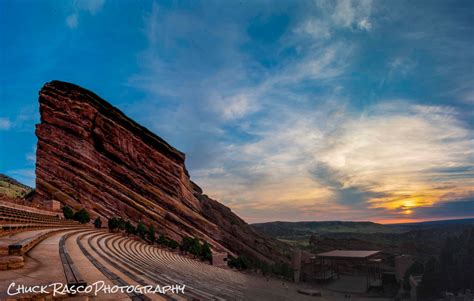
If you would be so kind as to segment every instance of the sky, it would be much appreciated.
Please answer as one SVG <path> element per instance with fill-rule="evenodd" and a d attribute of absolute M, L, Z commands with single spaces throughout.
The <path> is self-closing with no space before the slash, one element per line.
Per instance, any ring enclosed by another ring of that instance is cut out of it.
<path fill-rule="evenodd" d="M 35 145 L 35 124 L 39 123 L 38 92 L 43 84 L 55 79 L 74 83 L 94 92 L 186 154 L 186 163 L 192 179 L 210 196 L 225 204 L 248 222 L 334 220 L 372 221 L 386 223 L 474 217 L 474 1 L 335 1 L 88 1 L 22 1 L 2 0 L 0 7 L 0 171 L 34 187 Z"/>

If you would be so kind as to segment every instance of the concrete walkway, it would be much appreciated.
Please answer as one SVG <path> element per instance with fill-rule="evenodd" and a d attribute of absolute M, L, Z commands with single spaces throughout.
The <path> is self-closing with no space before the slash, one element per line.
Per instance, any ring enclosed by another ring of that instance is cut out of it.
<path fill-rule="evenodd" d="M 45 285 L 53 283 L 65 283 L 66 280 L 64 274 L 59 254 L 59 240 L 67 231 L 54 234 L 47 238 L 26 254 L 24 256 L 25 264 L 23 268 L 15 270 L 0 271 L 0 300 L 4 300 L 7 296 L 6 288 L 13 282 L 17 284 L 22 284 L 28 286 L 41 285 Z M 12 236 L 12 239 L 31 237 L 33 231 L 18 233 Z M 43 231 L 45 230 L 39 230 L 33 232 Z"/>

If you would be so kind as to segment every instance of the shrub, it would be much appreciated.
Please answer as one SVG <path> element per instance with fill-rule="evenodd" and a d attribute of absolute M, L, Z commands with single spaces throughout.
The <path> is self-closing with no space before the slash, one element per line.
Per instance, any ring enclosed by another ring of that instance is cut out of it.
<path fill-rule="evenodd" d="M 168 247 L 174 250 L 175 249 L 176 249 L 180 246 L 178 242 L 172 239 L 168 239 L 167 244 Z"/>
<path fill-rule="evenodd" d="M 287 279 L 292 279 L 293 275 L 293 269 L 286 263 L 276 263 L 272 265 L 268 264 L 267 262 L 256 259 L 253 260 L 249 258 L 242 254 L 235 258 L 230 256 L 228 260 L 228 265 L 231 267 L 239 269 L 239 270 L 254 269 L 262 271 L 265 274 L 270 272 L 276 275 L 282 276 Z"/>
<path fill-rule="evenodd" d="M 114 217 L 115 218 L 110 218 L 108 221 L 108 227 L 111 232 L 112 232 L 117 229 L 118 229 L 119 225 L 119 221 L 118 219 Z"/>
<path fill-rule="evenodd" d="M 74 213 L 73 218 L 75 220 L 81 223 L 82 224 L 88 223 L 90 220 L 90 216 L 88 212 L 83 208 L 80 209 L 80 210 Z"/>
<path fill-rule="evenodd" d="M 181 246 L 180 245 L 178 242 L 172 239 L 165 236 L 166 235 L 161 234 L 157 240 L 157 242 L 158 244 L 166 246 L 174 250 L 175 249 L 176 249 Z"/>
<path fill-rule="evenodd" d="M 131 235 L 136 233 L 136 228 L 129 222 L 131 221 L 127 221 L 124 226 L 125 230 L 128 235 Z"/>
<path fill-rule="evenodd" d="M 236 258 L 233 257 L 229 257 L 228 263 L 229 261 L 229 266 L 232 267 L 236 268 L 240 270 L 244 270 L 252 267 L 252 262 L 244 255 L 240 255 Z"/>
<path fill-rule="evenodd" d="M 196 236 L 193 240 L 191 245 L 189 249 L 189 252 L 195 256 L 199 256 L 201 253 L 201 251 L 202 247 L 198 238 Z"/>
<path fill-rule="evenodd" d="M 209 244 L 206 240 L 202 245 L 197 237 L 192 238 L 190 237 L 183 237 L 180 246 L 180 250 L 186 253 L 188 252 L 192 254 L 196 257 L 198 257 L 204 260 L 209 260 L 209 262 L 212 258 L 212 252 Z"/>
<path fill-rule="evenodd" d="M 168 241 L 169 241 L 167 237 L 166 239 L 166 236 L 162 235 L 161 234 L 157 240 L 157 243 L 161 245 L 167 245 Z"/>
<path fill-rule="evenodd" d="M 292 279 L 293 275 L 293 270 L 288 264 L 284 263 L 277 263 L 271 266 L 271 272 L 277 275 L 283 276 L 283 277 L 288 279 Z"/>
<path fill-rule="evenodd" d="M 143 239 L 145 239 L 146 236 L 148 231 L 147 230 L 146 226 L 142 223 L 140 222 L 137 226 L 136 230 L 136 234 L 142 238 Z"/>
<path fill-rule="evenodd" d="M 100 228 L 102 227 L 102 223 L 100 217 L 97 217 L 94 222 L 95 229 L 96 228 Z"/>
<path fill-rule="evenodd" d="M 183 237 L 180 246 L 180 250 L 186 253 L 187 252 L 190 250 L 191 246 L 193 243 L 193 238 L 189 237 Z"/>
<path fill-rule="evenodd" d="M 212 259 L 212 252 L 209 244 L 206 240 L 202 246 L 200 255 L 201 259 L 209 261 L 213 260 Z"/>
<path fill-rule="evenodd" d="M 150 241 L 150 242 L 154 243 L 156 239 L 155 236 L 155 230 L 153 226 L 154 225 L 150 225 L 148 229 L 148 238 Z"/>
<path fill-rule="evenodd" d="M 126 230 L 126 223 L 124 219 L 122 218 L 118 218 L 118 229 L 121 230 Z"/>
<path fill-rule="evenodd" d="M 73 219 L 74 214 L 72 210 L 69 206 L 65 205 L 62 209 L 63 210 L 64 218 L 68 220 Z"/>
<path fill-rule="evenodd" d="M 270 272 L 271 272 L 271 267 L 267 262 L 258 260 L 256 263 L 256 268 L 260 270 L 265 275 Z"/>
<path fill-rule="evenodd" d="M 410 291 L 411 289 L 411 287 L 409 277 L 412 275 L 422 275 L 424 270 L 424 268 L 423 264 L 417 261 L 416 260 L 406 271 L 404 277 L 402 286 L 405 291 Z"/>

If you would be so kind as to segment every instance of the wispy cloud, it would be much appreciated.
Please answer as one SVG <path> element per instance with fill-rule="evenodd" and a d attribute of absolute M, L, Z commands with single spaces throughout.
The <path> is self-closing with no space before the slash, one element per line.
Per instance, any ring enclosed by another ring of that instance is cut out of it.
<path fill-rule="evenodd" d="M 66 17 L 66 23 L 69 28 L 74 29 L 78 27 L 81 12 L 86 12 L 91 15 L 94 15 L 101 10 L 105 3 L 105 0 L 73 0 L 73 13 L 72 13 Z"/>
<path fill-rule="evenodd" d="M 145 92 L 145 100 L 135 105 L 137 114 L 147 108 L 149 115 L 139 117 L 155 131 L 186 151 L 192 176 L 212 196 L 226 203 L 250 221 L 282 219 L 364 219 L 381 220 L 392 216 L 415 216 L 417 210 L 464 197 L 472 191 L 473 139 L 472 132 L 462 118 L 463 113 L 453 106 L 428 104 L 414 99 L 396 100 L 381 98 L 362 107 L 355 105 L 366 100 L 354 99 L 347 87 L 358 58 L 359 45 L 340 38 L 340 34 L 369 35 L 379 27 L 373 15 L 375 10 L 371 1 L 319 1 L 307 9 L 280 31 L 270 47 L 277 63 L 269 64 L 245 48 L 253 38 L 246 29 L 254 21 L 238 11 L 232 20 L 215 25 L 213 17 L 218 10 L 194 8 L 193 14 L 179 9 L 170 12 L 156 4 L 145 18 L 143 30 L 149 46 L 137 56 L 141 70 L 129 78 L 128 85 Z M 417 68 L 418 62 L 407 54 L 397 54 L 384 61 L 387 70 L 386 81 L 407 76 Z"/>
<path fill-rule="evenodd" d="M 332 8 L 332 12 L 331 16 L 334 23 L 337 25 L 345 27 L 357 27 L 364 30 L 370 30 L 371 24 L 368 19 L 370 17 L 372 6 L 372 1 L 370 0 L 361 1 L 343 0 L 335 1 L 336 5 Z M 326 3 L 322 7 L 331 10 Z"/>
<path fill-rule="evenodd" d="M 78 23 L 78 15 L 79 14 L 75 13 L 70 15 L 66 18 L 66 22 L 69 27 L 73 29 L 77 27 Z"/>
<path fill-rule="evenodd" d="M 9 118 L 1 117 L 0 120 L 0 130 L 9 130 L 11 127 L 11 122 Z"/>
<path fill-rule="evenodd" d="M 220 198 L 229 202 L 243 213 L 252 212 L 257 208 L 269 208 L 285 204 L 291 204 L 302 213 L 312 207 L 314 213 L 321 206 L 350 210 L 373 208 L 368 210 L 387 209 L 402 215 L 415 213 L 418 206 L 435 206 L 438 202 L 455 199 L 473 191 L 472 159 L 474 146 L 473 134 L 455 118 L 456 113 L 448 108 L 412 105 L 402 102 L 388 102 L 369 110 L 361 115 L 348 111 L 336 111 L 331 114 L 314 112 L 314 120 L 302 112 L 291 117 L 287 114 L 281 116 L 289 122 L 269 121 L 263 122 L 256 142 L 233 145 L 225 150 L 226 156 L 217 164 L 224 167 L 214 172 L 208 170 L 195 172 L 199 181 L 205 184 L 206 188 Z M 242 199 L 255 200 L 246 204 Z M 272 217 L 272 210 L 268 210 L 268 218 Z M 433 127 L 434 122 L 440 126 Z"/>
<path fill-rule="evenodd" d="M 18 107 L 18 111 L 17 115 L 13 115 L 10 117 L 0 117 L 0 130 L 15 130 L 16 132 L 20 132 L 31 131 L 35 124 L 39 118 L 39 114 L 34 108 L 34 106 L 28 106 L 30 105 L 19 108 Z"/>
<path fill-rule="evenodd" d="M 347 177 L 344 183 L 345 188 L 362 186 L 374 193 L 381 193 L 381 197 L 372 197 L 365 199 L 374 207 L 381 207 L 395 209 L 436 203 L 447 191 L 471 191 L 472 183 L 470 168 L 464 169 L 465 179 L 452 179 L 443 171 L 442 167 L 463 168 L 472 166 L 474 143 L 472 132 L 456 118 L 456 110 L 446 107 L 413 105 L 397 101 L 377 106 L 356 119 L 349 119 L 329 138 L 326 148 L 321 155 L 321 160 Z M 449 189 L 442 189 L 448 183 L 452 184 Z M 447 177 L 440 181 L 443 176 Z"/>

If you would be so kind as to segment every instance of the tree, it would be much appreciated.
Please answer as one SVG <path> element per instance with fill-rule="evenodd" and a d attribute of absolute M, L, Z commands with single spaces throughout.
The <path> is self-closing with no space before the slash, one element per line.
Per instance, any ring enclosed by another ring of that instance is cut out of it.
<path fill-rule="evenodd" d="M 119 218 L 118 221 L 118 229 L 121 230 L 126 230 L 126 223 L 124 219 L 123 218 Z"/>
<path fill-rule="evenodd" d="M 148 238 L 152 244 L 153 243 L 154 243 L 156 239 L 155 236 L 155 230 L 153 226 L 154 225 L 150 225 L 148 229 Z"/>
<path fill-rule="evenodd" d="M 65 205 L 62 210 L 63 210 L 64 218 L 68 220 L 73 219 L 74 214 L 72 210 L 69 206 Z"/>
<path fill-rule="evenodd" d="M 195 256 L 199 256 L 201 253 L 201 251 L 202 247 L 198 238 L 196 237 L 194 237 L 192 241 L 192 243 L 189 249 L 189 252 Z"/>
<path fill-rule="evenodd" d="M 256 263 L 256 268 L 262 271 L 263 275 L 265 275 L 271 271 L 271 266 L 265 261 L 258 260 Z"/>
<path fill-rule="evenodd" d="M 252 267 L 252 263 L 244 254 L 240 255 L 236 258 L 232 257 L 229 258 L 229 266 L 232 267 L 236 268 L 240 270 L 244 270 L 249 268 Z"/>
<path fill-rule="evenodd" d="M 183 237 L 180 246 L 180 250 L 184 252 L 184 253 L 188 252 L 190 248 L 193 243 L 193 238 L 189 237 Z"/>
<path fill-rule="evenodd" d="M 80 209 L 80 210 L 74 213 L 73 218 L 75 220 L 81 223 L 82 224 L 88 223 L 90 220 L 90 216 L 88 212 L 83 208 Z"/>
<path fill-rule="evenodd" d="M 474 227 L 465 228 L 457 235 L 447 237 L 443 247 L 442 247 L 438 258 L 433 258 L 426 263 L 420 287 L 420 296 L 424 298 L 429 298 L 438 297 L 442 291 L 446 291 L 455 293 L 462 290 L 474 288 L 474 256 L 471 255 L 474 254 Z"/>
<path fill-rule="evenodd" d="M 143 239 L 145 239 L 145 238 L 147 234 L 147 229 L 145 225 L 141 222 L 137 225 L 136 232 L 136 234 Z"/>
<path fill-rule="evenodd" d="M 175 249 L 176 249 L 181 245 L 178 242 L 173 239 L 169 238 L 171 239 L 168 239 L 167 244 L 168 247 L 174 250 Z"/>
<path fill-rule="evenodd" d="M 114 232 L 117 228 L 118 230 L 119 223 L 118 219 L 114 217 L 108 220 L 108 227 L 111 232 Z"/>
<path fill-rule="evenodd" d="M 160 245 L 167 245 L 168 241 L 168 238 L 162 234 L 161 234 L 157 240 L 157 243 Z"/>
<path fill-rule="evenodd" d="M 422 275 L 424 270 L 424 268 L 423 264 L 417 261 L 415 261 L 406 271 L 404 276 L 403 283 L 403 289 L 406 291 L 410 291 L 411 289 L 410 280 L 410 276 L 415 275 Z"/>
<path fill-rule="evenodd" d="M 125 224 L 125 230 L 128 235 L 135 234 L 136 232 L 136 228 L 129 222 L 131 221 L 127 221 Z"/>
<path fill-rule="evenodd" d="M 204 260 L 211 261 L 212 259 L 212 252 L 209 243 L 206 241 L 205 240 L 203 245 L 202 245 L 200 257 Z"/>
<path fill-rule="evenodd" d="M 276 264 L 272 265 L 272 272 L 277 275 L 280 275 L 288 279 L 291 279 L 293 276 L 293 269 L 286 263 L 274 263 Z"/>
<path fill-rule="evenodd" d="M 102 223 L 100 217 L 97 217 L 94 222 L 95 229 L 96 228 L 100 228 L 102 227 Z"/>
<path fill-rule="evenodd" d="M 419 288 L 420 296 L 426 298 L 432 297 L 438 295 L 442 289 L 442 278 L 440 270 L 440 266 L 438 261 L 436 258 L 432 258 L 424 265 L 424 272 L 421 283 Z"/>

